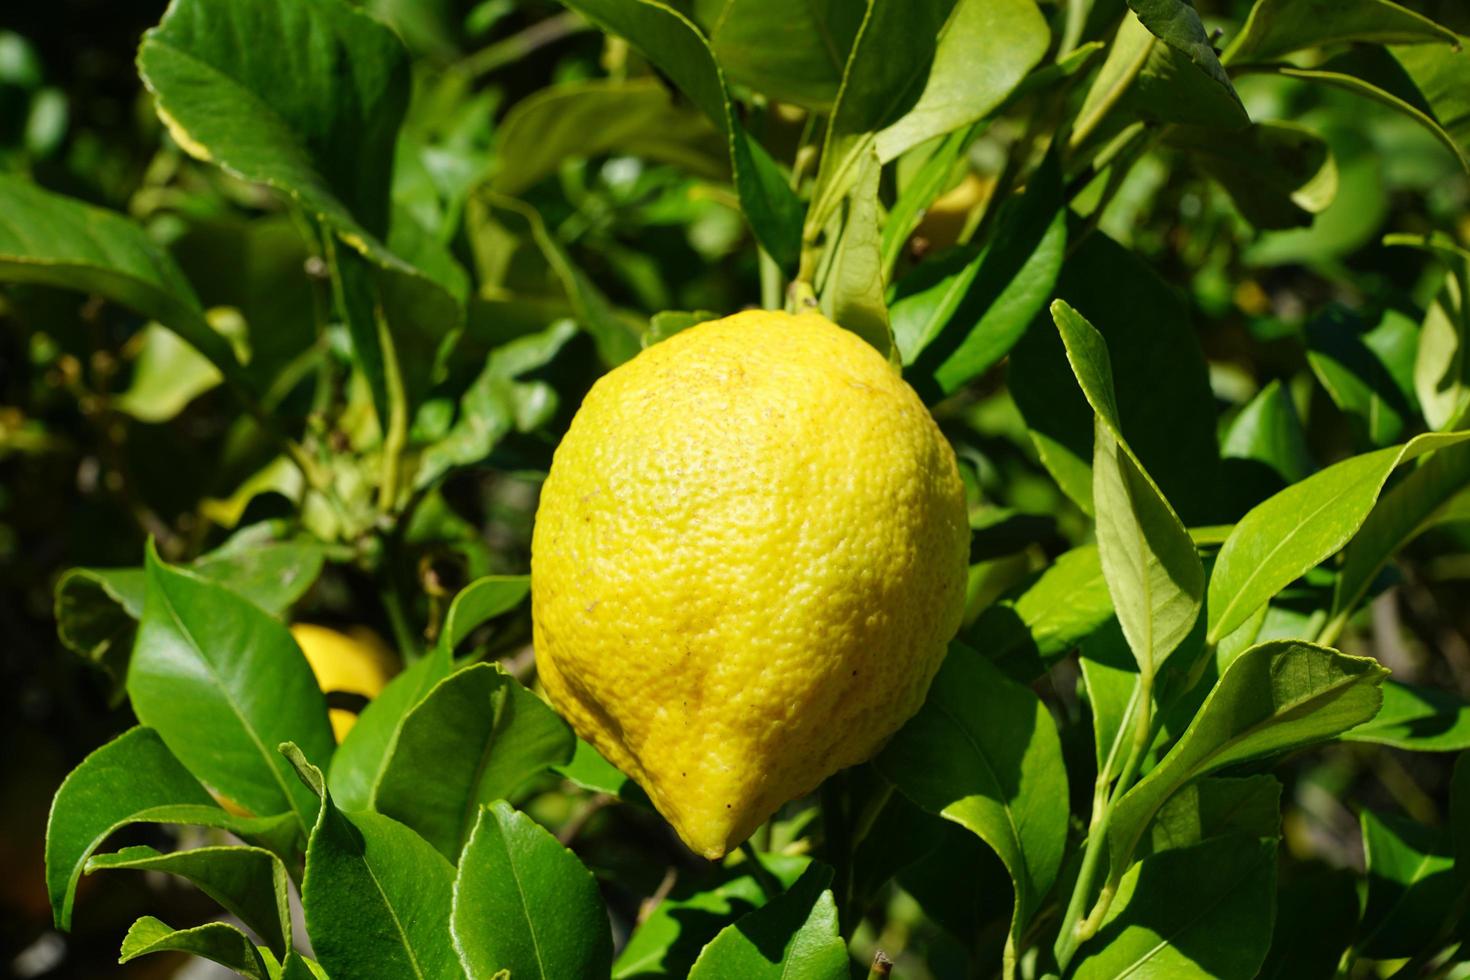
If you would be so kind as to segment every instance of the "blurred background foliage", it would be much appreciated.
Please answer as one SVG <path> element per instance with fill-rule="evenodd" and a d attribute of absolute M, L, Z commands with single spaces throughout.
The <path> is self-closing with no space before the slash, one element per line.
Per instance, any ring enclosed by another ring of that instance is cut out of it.
<path fill-rule="evenodd" d="M 480 574 L 525 571 L 537 479 L 581 395 L 602 369 L 591 337 L 546 326 L 597 309 L 634 323 L 666 310 L 733 311 L 761 300 L 761 270 L 731 189 L 722 138 L 631 51 L 556 4 L 539 0 L 369 0 L 364 6 L 395 27 L 413 54 L 413 99 L 395 157 L 393 200 L 477 275 L 463 340 L 415 424 L 432 428 L 479 373 L 488 352 L 523 339 L 491 384 L 506 431 L 485 464 L 457 472 L 418 502 L 391 574 L 412 578 L 403 591 L 430 605 Z M 0 962 L 16 976 L 115 976 L 116 938 L 144 910 L 184 927 L 211 914 L 207 901 L 182 887 L 135 875 L 82 881 L 86 912 L 66 939 L 52 931 L 39 848 L 54 787 L 85 754 L 131 723 L 106 674 L 60 647 L 53 608 L 57 578 L 70 567 L 136 565 L 148 535 L 172 558 L 194 556 L 244 526 L 291 515 L 269 445 L 239 410 L 212 367 L 168 332 L 117 306 L 34 285 L 0 293 L 0 746 Z M 1389 364 L 1411 364 L 1419 320 L 1444 283 L 1443 267 L 1382 237 L 1442 231 L 1470 242 L 1470 185 L 1451 152 L 1406 116 L 1335 89 L 1262 74 L 1237 80 L 1252 118 L 1305 123 L 1328 139 L 1337 169 L 1338 195 L 1307 227 L 1258 232 L 1226 190 L 1165 142 L 1150 145 L 1095 214 L 1080 196 L 1079 215 L 1148 260 L 1178 296 L 1204 350 L 1226 453 L 1213 512 L 1185 516 L 1197 523 L 1224 520 L 1341 455 L 1398 441 L 1418 413 L 1412 380 L 1394 376 L 1375 396 L 1332 388 L 1333 338 L 1357 334 Z M 8 3 L 0 14 L 0 170 L 133 217 L 170 250 L 194 285 L 216 331 L 250 351 L 249 372 L 273 384 L 267 407 L 293 431 L 312 428 L 323 409 L 304 379 L 347 356 L 343 337 L 314 328 L 330 297 L 315 236 L 271 193 L 190 158 L 162 131 L 133 63 L 140 35 L 163 14 L 162 0 Z M 1087 536 L 1090 522 L 1041 466 L 1000 366 L 936 405 L 972 489 L 978 545 L 972 610 Z M 1448 757 L 1343 742 L 1278 770 L 1286 783 L 1285 851 L 1298 860 L 1284 895 L 1310 896 L 1338 868 L 1363 866 L 1356 810 L 1367 804 L 1438 824 L 1448 798 Z M 935 848 L 900 874 L 895 896 L 859 942 L 907 949 L 902 976 L 964 976 L 969 955 L 999 948 L 1009 901 L 1003 868 L 979 840 L 939 823 Z M 1417 541 L 1400 565 L 1401 576 L 1342 637 L 1346 651 L 1370 650 L 1402 679 L 1470 696 L 1470 524 L 1448 521 Z M 617 926 L 625 931 L 673 866 L 699 874 L 654 817 L 635 808 L 588 806 L 550 789 L 531 804 L 537 817 L 576 836 L 576 849 L 601 878 Z M 953 242 L 1028 121 L 1011 112 L 975 140 L 944 197 L 898 256 L 898 271 Z M 403 638 L 372 561 L 334 561 L 297 610 L 300 617 Z M 1229 441 L 1234 419 L 1260 394 L 1302 423 L 1283 437 L 1295 472 L 1275 472 Z M 802 135 L 801 111 L 757 100 L 747 125 L 778 159 L 790 159 Z M 376 438 L 365 391 L 336 390 L 339 425 L 321 438 L 369 447 Z M 1075 669 L 1062 665 L 1043 684 L 1054 712 L 1081 718 Z M 486 637 L 489 655 L 524 658 L 529 625 L 517 619 Z M 1456 0 L 1407 4 L 1468 35 L 1470 8 Z M 1201 14 L 1230 39 L 1248 3 L 1201 0 Z M 535 211 L 489 205 L 470 194 L 485 178 Z M 581 141 L 577 156 L 539 155 L 559 127 Z M 127 975 L 168 975 L 181 962 L 160 956 L 129 966 Z M 1089 744 L 1064 746 L 1084 799 Z M 600 86 L 606 101 L 556 105 L 553 93 Z M 1304 607 L 1319 601 L 1310 578 L 1299 585 Z M 1407 360 L 1391 355 L 1408 330 Z"/>

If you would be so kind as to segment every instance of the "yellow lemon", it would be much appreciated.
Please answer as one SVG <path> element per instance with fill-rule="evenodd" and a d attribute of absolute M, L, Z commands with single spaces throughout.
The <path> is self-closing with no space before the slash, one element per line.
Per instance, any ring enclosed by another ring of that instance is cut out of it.
<path fill-rule="evenodd" d="M 958 184 L 934 200 L 924 213 L 914 233 L 915 237 L 922 239 L 931 250 L 938 250 L 956 244 L 972 212 L 989 194 L 994 181 L 969 171 Z"/>
<path fill-rule="evenodd" d="M 378 695 L 395 672 L 394 658 L 375 633 L 364 628 L 354 628 L 351 634 L 312 624 L 296 623 L 289 629 L 306 658 L 322 691 L 328 695 L 339 692 L 361 696 L 370 700 Z M 341 708 L 333 708 L 328 712 L 336 738 L 340 742 L 355 723 L 357 713 Z"/>
<path fill-rule="evenodd" d="M 964 495 L 953 452 L 916 394 L 872 347 L 821 316 L 752 311 L 695 326 L 645 350 L 594 384 L 557 451 L 540 499 L 531 547 L 534 638 L 540 674 L 551 701 L 584 739 L 640 784 L 690 848 L 714 859 L 743 841 L 784 802 L 811 791 L 831 773 L 869 758 L 920 706 L 964 610 L 968 532 Z"/>

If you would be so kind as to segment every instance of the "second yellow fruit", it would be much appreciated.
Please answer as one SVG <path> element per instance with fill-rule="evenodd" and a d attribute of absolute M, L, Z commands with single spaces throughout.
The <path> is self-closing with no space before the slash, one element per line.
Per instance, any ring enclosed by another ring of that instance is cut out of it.
<path fill-rule="evenodd" d="M 962 615 L 969 536 L 964 495 L 953 452 L 918 397 L 882 356 L 856 336 L 819 316 L 754 311 L 695 326 L 655 345 L 599 380 L 582 404 L 557 452 L 539 504 L 531 550 L 534 636 L 540 674 L 553 704 L 580 734 L 641 785 L 691 849 L 715 859 L 743 841 L 783 803 L 811 791 L 831 773 L 869 758 L 919 707 Z"/>

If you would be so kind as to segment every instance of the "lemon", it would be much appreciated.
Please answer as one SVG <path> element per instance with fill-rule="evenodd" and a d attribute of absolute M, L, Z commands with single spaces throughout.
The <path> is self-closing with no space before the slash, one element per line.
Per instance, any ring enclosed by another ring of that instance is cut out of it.
<path fill-rule="evenodd" d="M 956 244 L 973 210 L 989 195 L 994 181 L 968 172 L 959 183 L 933 201 L 925 211 L 914 233 L 915 237 L 923 240 L 931 250 L 939 250 Z"/>
<path fill-rule="evenodd" d="M 873 348 L 821 316 L 753 311 L 695 326 L 653 346 L 601 378 L 588 394 L 558 449 L 542 492 L 531 545 L 534 640 L 541 679 L 552 703 L 581 736 L 641 785 L 690 848 L 713 859 L 740 844 L 784 802 L 809 792 L 834 771 L 866 760 L 919 708 L 963 612 L 968 541 L 964 495 L 953 452 L 916 394 Z"/>
<path fill-rule="evenodd" d="M 305 656 L 322 691 L 326 694 L 342 692 L 371 699 L 377 696 L 395 673 L 394 659 L 382 642 L 372 631 L 358 627 L 348 634 L 322 626 L 297 622 L 290 627 L 292 635 Z M 340 742 L 356 722 L 356 713 L 340 708 L 331 708 L 329 714 L 336 738 Z"/>

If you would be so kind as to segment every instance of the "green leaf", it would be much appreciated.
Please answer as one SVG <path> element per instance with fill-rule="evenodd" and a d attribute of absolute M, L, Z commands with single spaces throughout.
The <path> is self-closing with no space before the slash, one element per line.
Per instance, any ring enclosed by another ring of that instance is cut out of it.
<path fill-rule="evenodd" d="M 1400 438 L 1417 413 L 1413 388 L 1413 365 L 1419 337 L 1418 328 L 1406 315 L 1387 309 L 1377 326 L 1360 332 L 1354 320 L 1335 311 L 1309 321 L 1305 331 L 1309 365 L 1335 404 L 1352 418 L 1361 438 L 1372 446 L 1387 446 Z"/>
<path fill-rule="evenodd" d="M 1288 389 L 1278 381 L 1273 380 L 1264 387 L 1240 412 L 1232 421 L 1222 443 L 1222 455 L 1227 460 L 1250 461 L 1268 467 L 1277 482 L 1275 489 L 1305 479 L 1314 468 L 1305 433 Z"/>
<path fill-rule="evenodd" d="M 1414 371 L 1414 385 L 1427 422 L 1432 429 L 1441 430 L 1458 426 L 1470 415 L 1470 307 L 1465 298 L 1466 288 L 1470 281 L 1470 258 L 1453 261 L 1451 271 L 1446 274 L 1444 285 L 1427 310 L 1421 329 Z"/>
<path fill-rule="evenodd" d="M 1066 844 L 1068 808 L 1066 773 L 1054 721 L 1037 695 L 1007 677 L 975 651 L 955 642 L 940 669 L 923 707 L 892 739 L 874 764 L 911 801 L 972 831 L 997 852 L 1012 877 L 1016 896 L 1010 934 L 1018 940 L 1057 876 Z"/>
<path fill-rule="evenodd" d="M 461 396 L 458 417 L 448 434 L 424 450 L 414 477 L 416 488 L 428 487 L 454 468 L 479 463 L 511 432 L 530 432 L 551 420 L 560 402 L 556 389 L 544 381 L 520 381 L 517 376 L 535 371 L 549 363 L 576 333 L 576 326 L 568 320 L 559 320 L 543 331 L 512 340 L 491 353 L 482 370 Z M 619 324 L 618 335 L 627 336 Z"/>
<path fill-rule="evenodd" d="M 1371 659 L 1349 656 L 1330 649 L 1298 641 L 1270 641 L 1250 648 L 1230 663 L 1179 740 L 1160 762 L 1116 803 L 1109 826 L 1110 882 L 1120 880 L 1137 843 L 1162 805 L 1188 782 L 1223 766 L 1273 755 L 1335 737 L 1375 715 L 1383 698 L 1377 688 L 1388 672 Z"/>
<path fill-rule="evenodd" d="M 410 976 L 427 980 L 463 977 L 451 946 L 448 926 L 454 869 L 436 850 L 415 833 L 392 819 L 371 812 L 343 813 L 333 801 L 319 770 L 308 762 L 297 747 L 288 743 L 280 747 L 306 785 L 321 796 L 317 817 L 308 846 L 301 891 L 307 929 L 319 961 L 330 976 Z"/>
<path fill-rule="evenodd" d="M 1470 171 L 1470 151 L 1440 124 L 1409 76 L 1395 59 L 1381 48 L 1355 50 L 1331 59 L 1320 66 L 1308 69 L 1291 66 L 1274 66 L 1270 70 L 1282 76 L 1335 87 L 1374 101 L 1403 115 L 1421 126 L 1444 145 L 1455 157 L 1461 168 Z"/>
<path fill-rule="evenodd" d="M 938 39 L 924 87 L 916 102 L 903 116 L 877 133 L 875 150 L 884 164 L 931 138 L 953 132 L 986 116 L 1004 103 L 1026 75 L 1040 62 L 1050 43 L 1050 32 L 1034 0 L 958 0 Z"/>
<path fill-rule="evenodd" d="M 56 583 L 54 609 L 59 639 L 70 649 L 107 670 L 120 685 L 125 678 L 136 630 L 136 621 L 142 616 L 146 578 L 143 568 L 72 568 L 63 573 Z M 274 615 L 282 615 L 315 582 L 325 561 L 321 545 L 307 540 L 274 540 L 267 525 L 257 525 L 240 531 L 219 548 L 196 559 L 189 568 L 201 577 L 216 581 Z"/>
<path fill-rule="evenodd" d="M 75 890 L 89 856 L 115 829 L 137 820 L 150 809 L 182 804 L 216 809 L 213 798 L 171 753 L 155 731 L 143 727 L 133 728 L 93 752 L 69 774 L 57 791 L 50 812 L 45 845 L 46 881 L 57 928 L 69 931 Z"/>
<path fill-rule="evenodd" d="M 903 117 L 918 102 L 936 54 L 940 30 L 956 6 L 956 0 L 869 0 L 867 12 L 845 65 L 841 88 L 830 117 L 804 231 L 807 240 L 814 240 L 857 183 L 875 150 L 878 132 Z"/>
<path fill-rule="evenodd" d="M 226 588 L 187 571 L 164 564 L 150 544 L 145 563 L 146 582 L 144 608 L 126 685 L 138 720 L 155 729 L 186 767 L 221 793 L 258 815 L 294 810 L 304 829 L 314 822 L 315 801 L 273 747 L 283 741 L 297 740 L 320 758 L 329 759 L 335 746 L 323 696 L 312 672 L 285 625 Z"/>
<path fill-rule="evenodd" d="M 640 349 L 637 333 L 617 315 L 605 296 L 572 262 L 565 249 L 549 232 L 539 212 L 524 202 L 482 189 L 469 199 L 467 218 L 472 244 L 478 253 L 500 245 L 483 232 L 476 234 L 476 227 L 483 229 L 510 221 L 534 242 L 564 290 L 579 324 L 593 339 L 605 364 L 615 366 L 633 357 Z M 537 351 L 549 358 L 564 340 L 557 325 L 543 331 L 540 342 L 527 338 L 516 346 L 502 365 L 495 368 L 496 376 L 515 366 L 526 371 L 535 366 Z M 492 379 L 487 378 L 485 384 L 493 389 Z"/>
<path fill-rule="evenodd" d="M 1026 192 L 1002 205 L 991 242 L 951 274 L 944 262 L 921 263 L 899 287 L 900 298 L 893 305 L 894 329 L 906 367 L 905 375 L 927 401 L 936 402 L 994 366 L 1010 352 L 1050 296 L 1062 264 L 1067 238 L 1060 169 L 1054 156 L 1048 156 L 1028 180 Z"/>
<path fill-rule="evenodd" d="M 1415 44 L 1391 47 L 1391 52 L 1409 74 L 1416 88 L 1430 107 L 1435 118 L 1463 149 L 1470 150 L 1470 54 L 1463 37 L 1456 36 L 1449 45 L 1433 44 Z"/>
<path fill-rule="evenodd" d="M 626 802 L 635 802 L 651 807 L 647 797 L 640 787 L 603 757 L 592 745 L 578 738 L 571 759 L 565 763 L 553 766 L 553 770 L 577 786 L 583 789 L 616 797 Z"/>
<path fill-rule="evenodd" d="M 391 746 L 404 717 L 441 681 L 450 675 L 452 668 L 451 652 L 442 644 L 392 679 L 379 695 L 369 702 L 332 757 L 329 773 L 329 787 L 339 806 L 348 811 L 366 810 L 371 806 L 373 790 L 388 762 Z"/>
<path fill-rule="evenodd" d="M 1257 0 L 1243 28 L 1222 57 L 1226 65 L 1273 60 L 1298 50 L 1355 41 L 1379 44 L 1433 42 L 1458 43 L 1454 32 L 1421 15 L 1388 0 Z"/>
<path fill-rule="evenodd" d="M 686 311 L 670 310 L 656 313 L 650 318 L 649 328 L 641 339 L 641 345 L 645 349 L 686 329 L 719 318 L 719 314 L 704 310 Z"/>
<path fill-rule="evenodd" d="M 726 927 L 704 947 L 689 973 L 689 980 L 720 980 L 737 977 L 750 980 L 847 980 L 849 972 L 846 944 L 839 933 L 836 903 L 828 886 L 833 875 L 829 867 L 813 863 L 784 894 Z"/>
<path fill-rule="evenodd" d="M 1435 938 L 1462 887 L 1454 872 L 1454 858 L 1450 843 L 1440 832 L 1395 815 L 1379 815 L 1365 809 L 1361 815 L 1364 854 L 1368 877 L 1367 897 L 1356 947 L 1360 954 L 1377 960 L 1412 956 Z"/>
<path fill-rule="evenodd" d="M 554 172 L 568 158 L 591 158 L 614 152 L 673 163 L 700 177 L 723 179 L 729 178 L 730 158 L 722 137 L 705 119 L 683 106 L 676 105 L 667 89 L 655 78 L 621 80 L 595 79 L 566 83 L 535 92 L 514 106 L 499 127 L 495 169 L 490 184 L 497 192 L 517 197 Z"/>
<path fill-rule="evenodd" d="M 234 926 L 221 922 L 212 922 L 190 929 L 176 930 L 154 917 L 145 916 L 133 923 L 123 941 L 119 958 L 121 964 L 145 955 L 162 952 L 183 952 L 216 962 L 251 980 L 270 980 L 270 974 L 263 958 L 249 938 Z"/>
<path fill-rule="evenodd" d="M 746 218 L 762 247 L 784 268 L 795 269 L 800 249 L 800 203 L 766 150 L 747 135 L 734 108 L 723 73 L 704 35 L 686 16 L 658 0 L 562 0 L 608 31 L 626 38 L 677 85 L 695 106 L 711 119 L 728 140 L 734 182 Z"/>
<path fill-rule="evenodd" d="M 881 166 L 876 156 L 870 152 L 850 192 L 841 236 L 832 248 L 831 261 L 821 296 L 822 311 L 828 318 L 861 337 L 885 356 L 896 356 L 885 298 L 885 279 L 881 253 L 879 182 Z"/>
<path fill-rule="evenodd" d="M 169 255 L 126 217 L 45 191 L 21 178 L 0 174 L 0 281 L 36 283 L 67 289 L 91 291 L 167 326 L 203 355 L 228 378 L 243 385 L 245 377 L 230 343 L 208 324 L 191 285 Z"/>
<path fill-rule="evenodd" d="M 348 236 L 369 235 L 383 240 L 388 226 L 388 193 L 395 137 L 409 98 L 409 63 L 405 49 L 389 28 L 341 0 L 244 0 L 223 4 L 200 0 L 174 0 L 159 25 L 145 33 L 138 55 L 139 72 L 154 98 L 157 112 L 181 147 L 200 160 L 214 163 L 243 178 L 275 188 Z M 382 246 L 363 240 L 354 247 L 377 251 Z"/>
<path fill-rule="evenodd" d="M 1140 843 L 1137 854 L 1141 858 L 1170 849 L 1188 847 L 1209 839 L 1231 834 L 1239 834 L 1254 838 L 1276 838 L 1281 830 L 1281 784 L 1272 776 L 1264 774 L 1244 777 L 1205 777 L 1189 784 L 1174 794 L 1159 810 L 1146 837 Z"/>
<path fill-rule="evenodd" d="M 777 99 L 823 110 L 828 109 L 836 97 L 846 59 L 863 16 L 864 4 L 824 1 L 791 5 L 780 0 L 693 0 L 693 16 L 708 37 L 715 58 L 732 81 Z"/>
<path fill-rule="evenodd" d="M 1470 437 L 1470 433 L 1424 434 L 1403 445 L 1352 457 L 1329 467 L 1289 487 L 1254 508 L 1238 522 L 1220 551 L 1208 586 L 1208 642 L 1215 643 L 1238 626 L 1279 591 L 1343 547 L 1366 521 L 1388 477 L 1398 465 L 1431 451 L 1455 445 Z"/>
<path fill-rule="evenodd" d="M 615 980 L 686 977 L 701 949 L 733 920 L 764 905 L 768 897 L 748 862 L 719 871 L 714 883 L 681 875 L 670 893 L 640 922 L 613 964 L 612 975 Z M 763 854 L 761 864 L 788 890 L 811 862 L 803 857 Z"/>
<path fill-rule="evenodd" d="M 224 377 L 211 362 L 177 334 L 157 323 L 149 323 L 137 336 L 138 352 L 133 361 L 132 375 L 128 387 L 113 400 L 113 408 L 143 422 L 158 423 L 173 419 L 195 398 L 217 387 Z"/>
<path fill-rule="evenodd" d="M 1349 870 L 1309 865 L 1280 887 L 1277 898 L 1277 915 L 1269 953 L 1259 975 L 1260 980 L 1335 980 L 1342 955 L 1352 943 L 1359 916 L 1359 902 L 1356 885 L 1358 877 Z"/>
<path fill-rule="evenodd" d="M 1217 520 L 1220 467 L 1215 429 L 1215 407 L 1206 365 L 1186 309 L 1177 293 L 1138 257 L 1097 231 L 1084 238 L 1064 265 L 1055 292 L 1072 307 L 1088 311 L 1090 320 L 1106 340 L 1112 365 L 1122 434 L 1138 459 L 1187 525 Z M 1059 337 L 1051 328 L 1028 331 L 1010 354 L 1008 385 L 1044 464 L 1067 495 L 1092 514 L 1093 412 L 1075 382 Z"/>
<path fill-rule="evenodd" d="M 1383 707 L 1374 718 L 1344 734 L 1345 740 L 1383 744 L 1410 751 L 1458 751 L 1470 749 L 1470 703 L 1453 693 L 1436 688 L 1422 687 L 1389 680 L 1383 684 Z"/>
<path fill-rule="evenodd" d="M 984 654 L 1012 679 L 1028 684 L 1047 670 L 1051 664 L 1103 625 L 1113 614 L 1112 601 L 1103 575 L 1096 544 L 1087 544 L 1063 553 L 1017 593 L 988 606 L 964 633 L 965 641 Z"/>
<path fill-rule="evenodd" d="M 161 872 L 176 875 L 189 881 L 252 929 L 278 958 L 285 956 L 291 941 L 288 878 L 285 867 L 278 856 L 261 848 L 233 846 L 212 846 L 163 854 L 148 846 L 132 846 L 113 853 L 95 856 L 87 862 L 86 873 L 117 869 Z"/>
<path fill-rule="evenodd" d="M 1455 872 L 1461 883 L 1470 882 L 1470 753 L 1461 753 L 1455 763 L 1450 784 L 1450 837 L 1455 859 Z"/>
<path fill-rule="evenodd" d="M 452 652 L 475 630 L 486 622 L 519 606 L 530 595 L 530 579 L 528 575 L 492 575 L 479 578 L 469 583 L 454 596 L 444 620 L 439 643 Z"/>
<path fill-rule="evenodd" d="M 1210 839 L 1189 847 L 1166 850 L 1137 863 L 1123 876 L 1113 903 L 1098 933 L 1080 948 L 1081 956 L 1073 973 L 1074 980 L 1102 980 L 1124 976 L 1251 980 L 1267 954 L 1274 907 L 1276 842 L 1238 834 Z"/>
<path fill-rule="evenodd" d="M 1154 122 L 1189 124 L 1240 131 L 1249 125 L 1250 120 L 1236 92 L 1225 75 L 1199 63 L 1183 48 L 1167 43 L 1154 43 L 1124 103 L 1138 116 Z M 1179 0 L 1159 0 L 1163 5 L 1184 6 Z"/>
<path fill-rule="evenodd" d="M 479 809 L 453 885 L 452 936 L 459 960 L 470 980 L 490 980 L 503 969 L 513 977 L 537 980 L 608 975 L 612 958 L 612 932 L 595 880 L 578 859 L 543 828 L 502 800 Z"/>
<path fill-rule="evenodd" d="M 1120 734 L 1132 732 L 1127 726 L 1132 702 L 1138 683 L 1138 668 L 1117 620 L 1112 619 L 1081 642 L 1079 661 L 1092 718 L 1095 756 L 1099 775 L 1103 775 L 1112 758 L 1114 767 L 1108 778 L 1115 776 L 1123 761 L 1114 754 Z"/>
<path fill-rule="evenodd" d="M 1103 572 L 1119 622 L 1144 676 L 1151 677 L 1194 626 L 1204 594 L 1204 571 L 1193 542 L 1177 515 L 1123 438 L 1108 347 L 1099 331 L 1062 300 L 1050 306 L 1073 372 L 1095 414 L 1093 501 L 1097 516 L 1098 551 Z"/>
<path fill-rule="evenodd" d="M 1312 216 L 1325 210 L 1337 194 L 1338 172 L 1327 143 L 1313 131 L 1291 122 L 1257 122 L 1239 131 L 1203 126 L 1170 126 L 1163 139 L 1164 145 L 1190 154 L 1194 164 L 1224 187 L 1243 216 L 1259 229 L 1281 229 L 1311 223 Z"/>
<path fill-rule="evenodd" d="M 1141 23 L 1170 48 L 1185 56 L 1212 82 L 1223 90 L 1238 103 L 1239 99 L 1215 52 L 1208 33 L 1190 0 L 1128 0 L 1128 5 Z"/>
<path fill-rule="evenodd" d="M 473 831 L 480 807 L 494 800 L 511 797 L 529 778 L 551 766 L 570 761 L 575 743 L 571 731 L 550 708 L 497 665 L 477 664 L 446 677 L 404 716 L 374 790 L 373 808 L 414 829 L 453 862 Z M 433 780 L 424 779 L 425 772 L 434 772 Z"/>

